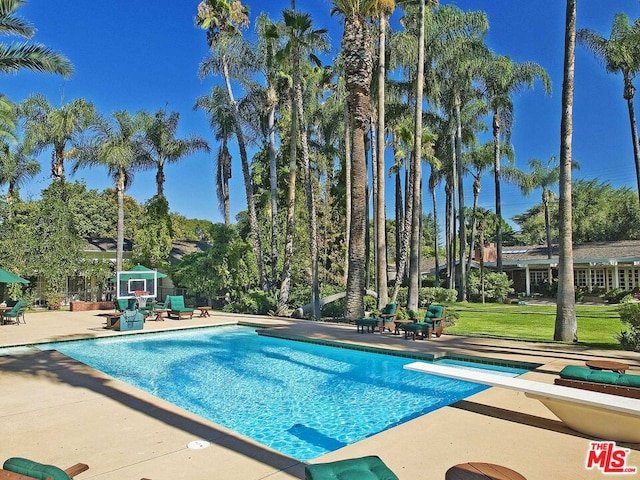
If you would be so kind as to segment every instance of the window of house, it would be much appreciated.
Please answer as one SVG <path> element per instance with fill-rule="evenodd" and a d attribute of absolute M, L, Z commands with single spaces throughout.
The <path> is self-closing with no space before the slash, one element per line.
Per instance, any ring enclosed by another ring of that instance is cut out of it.
<path fill-rule="evenodd" d="M 548 281 L 548 271 L 546 270 L 531 270 L 530 273 L 530 280 L 533 285 L 541 284 L 549 282 Z"/>
<path fill-rule="evenodd" d="M 587 270 L 583 269 L 576 269 L 574 273 L 575 273 L 575 278 L 574 282 L 576 286 L 581 287 L 587 287 Z"/>
<path fill-rule="evenodd" d="M 592 287 L 603 288 L 605 287 L 605 273 L 604 269 L 594 269 L 596 270 L 591 270 L 591 285 Z"/>

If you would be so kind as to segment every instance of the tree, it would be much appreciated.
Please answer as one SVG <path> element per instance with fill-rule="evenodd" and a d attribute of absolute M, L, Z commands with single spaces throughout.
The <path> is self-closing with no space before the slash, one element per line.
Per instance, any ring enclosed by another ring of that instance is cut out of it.
<path fill-rule="evenodd" d="M 37 43 L 24 43 L 0 44 L 0 70 L 4 73 L 15 73 L 22 69 L 28 69 L 34 71 L 59 74 L 67 79 L 73 72 L 73 66 L 66 57 L 53 51 L 44 45 Z M 15 14 L 16 10 L 27 3 L 25 0 L 1 0 L 0 5 L 0 33 L 7 35 L 14 35 L 29 39 L 34 35 L 35 29 L 32 25 Z"/>
<path fill-rule="evenodd" d="M 640 148 L 633 100 L 636 89 L 632 82 L 640 71 L 640 23 L 637 19 L 631 26 L 628 17 L 623 13 L 617 13 L 614 18 L 610 38 L 608 39 L 594 31 L 586 29 L 582 29 L 576 33 L 577 41 L 593 53 L 598 60 L 602 62 L 609 73 L 622 73 L 624 85 L 622 98 L 626 99 L 630 124 L 639 201 L 640 199 Z"/>
<path fill-rule="evenodd" d="M 502 224 L 500 166 L 502 156 L 501 149 L 501 138 L 507 145 L 510 141 L 514 105 L 511 96 L 525 88 L 531 89 L 535 80 L 540 79 L 546 92 L 550 94 L 551 84 L 548 75 L 542 67 L 533 62 L 515 63 L 508 57 L 502 56 L 493 56 L 492 60 L 486 63 L 484 70 L 480 78 L 483 84 L 485 97 L 492 113 L 492 127 L 494 147 L 494 177 L 496 214 L 499 218 L 496 239 L 497 260 L 496 264 L 498 271 L 502 272 Z"/>
<path fill-rule="evenodd" d="M 14 147 L 5 144 L 0 146 L 0 185 L 6 184 L 8 187 L 6 198 L 8 204 L 11 205 L 14 201 L 18 199 L 18 188 L 27 180 L 32 178 L 40 172 L 40 163 L 34 158 L 25 153 L 25 149 L 23 145 L 18 145 Z"/>
<path fill-rule="evenodd" d="M 219 206 L 223 215 L 225 225 L 230 226 L 230 203 L 229 181 L 232 176 L 232 158 L 228 146 L 229 141 L 234 133 L 234 118 L 228 100 L 226 92 L 220 86 L 214 86 L 209 95 L 202 96 L 197 99 L 194 108 L 204 110 L 209 120 L 210 127 L 214 134 L 214 138 L 221 143 L 215 158 L 216 192 Z"/>
<path fill-rule="evenodd" d="M 248 213 L 254 252 L 258 266 L 260 281 L 263 290 L 268 291 L 264 265 L 262 243 L 259 233 L 259 228 L 254 197 L 253 184 L 246 147 L 246 141 L 241 125 L 239 109 L 232 89 L 231 80 L 232 76 L 242 81 L 247 73 L 253 69 L 254 63 L 251 52 L 242 38 L 240 30 L 248 25 L 248 8 L 238 0 L 204 0 L 198 6 L 198 12 L 196 18 L 196 25 L 207 31 L 207 40 L 210 50 L 209 56 L 203 62 L 200 67 L 200 76 L 203 77 L 209 73 L 218 73 L 223 75 L 229 102 L 233 116 L 233 126 L 241 159 Z"/>
<path fill-rule="evenodd" d="M 386 100 L 385 93 L 386 71 L 386 29 L 389 18 L 395 8 L 395 0 L 389 0 L 385 2 L 379 2 L 378 21 L 379 29 L 377 87 L 377 128 L 376 175 L 376 190 L 377 200 L 375 206 L 375 221 L 376 277 L 377 305 L 380 310 L 388 303 L 388 294 L 386 227 L 385 183 L 386 176 L 385 159 L 385 104 Z"/>
<path fill-rule="evenodd" d="M 25 117 L 25 147 L 36 155 L 48 146 L 53 146 L 51 158 L 51 175 L 55 181 L 65 181 L 64 161 L 74 155 L 74 151 L 82 142 L 82 135 L 91 128 L 96 118 L 97 114 L 93 104 L 83 99 L 76 99 L 58 108 L 53 107 L 43 95 L 39 94 L 28 97 L 19 108 L 20 113 Z"/>
<path fill-rule="evenodd" d="M 169 211 L 169 206 L 165 197 L 161 196 L 156 196 L 145 203 L 145 211 L 140 225 L 135 234 L 132 253 L 133 261 L 154 269 L 168 267 L 172 244 Z"/>
<path fill-rule="evenodd" d="M 533 159 L 529 160 L 529 165 L 531 172 L 527 173 L 520 171 L 514 167 L 505 169 L 504 175 L 506 179 L 512 181 L 517 184 L 525 195 L 529 195 L 533 190 L 538 188 L 542 189 L 542 203 L 544 208 L 545 230 L 545 235 L 547 247 L 547 258 L 552 258 L 551 224 L 550 221 L 550 201 L 555 195 L 551 188 L 559 183 L 560 173 L 557 156 L 552 156 L 544 165 L 540 160 Z M 578 164 L 574 160 L 572 168 L 579 168 Z"/>
<path fill-rule="evenodd" d="M 572 206 L 571 202 L 572 194 L 571 176 L 572 162 L 572 134 L 573 128 L 572 119 L 574 88 L 576 24 L 577 0 L 567 0 L 565 32 L 564 63 L 562 98 L 562 110 L 560 140 L 560 177 L 559 181 L 560 199 L 559 217 L 560 221 L 560 246 L 558 266 L 558 284 L 557 305 L 554 335 L 554 340 L 569 342 L 577 340 L 577 322 L 575 310 L 575 293 L 573 269 Z"/>
<path fill-rule="evenodd" d="M 352 149 L 351 174 L 351 220 L 348 250 L 348 270 L 345 317 L 351 321 L 364 316 L 364 294 L 366 199 L 366 181 L 367 175 L 365 138 L 370 119 L 370 94 L 373 65 L 372 39 L 367 19 L 374 11 L 372 3 L 365 0 L 333 0 L 334 8 L 344 16 L 344 28 L 341 46 L 341 54 L 344 65 Z"/>
<path fill-rule="evenodd" d="M 291 39 L 289 45 L 293 67 L 293 101 L 296 115 L 292 117 L 292 135 L 289 141 L 293 144 L 297 142 L 296 134 L 298 129 L 293 128 L 293 123 L 297 122 L 300 133 L 300 142 L 302 153 L 302 164 L 305 181 L 305 187 L 306 205 L 309 212 L 309 240 L 310 244 L 312 284 L 312 317 L 319 320 L 321 316 L 320 306 L 318 270 L 317 215 L 313 178 L 311 172 L 308 143 L 308 127 L 304 108 L 300 62 L 303 51 L 317 65 L 322 64 L 313 52 L 313 48 L 325 52 L 328 48 L 325 29 L 312 30 L 312 23 L 310 15 L 285 10 L 283 13 L 285 29 Z"/>
<path fill-rule="evenodd" d="M 132 181 L 134 172 L 148 165 L 149 158 L 142 146 L 142 138 L 143 126 L 129 113 L 125 111 L 116 111 L 112 115 L 111 121 L 103 118 L 98 119 L 95 124 L 95 135 L 86 143 L 78 149 L 74 171 L 86 166 L 103 166 L 107 168 L 109 176 L 113 177 L 117 198 L 118 211 L 117 226 L 116 267 L 118 271 L 122 270 L 123 260 L 124 230 L 124 194 L 126 189 Z"/>
<path fill-rule="evenodd" d="M 167 163 L 174 163 L 186 156 L 198 151 L 211 151 L 205 139 L 195 136 L 184 139 L 176 138 L 180 113 L 176 112 L 167 113 L 166 109 L 160 109 L 152 115 L 144 111 L 138 112 L 138 120 L 144 132 L 142 140 L 142 146 L 147 153 L 151 165 L 155 166 L 156 170 L 157 197 L 164 197 L 164 185 L 165 179 L 164 168 Z"/>

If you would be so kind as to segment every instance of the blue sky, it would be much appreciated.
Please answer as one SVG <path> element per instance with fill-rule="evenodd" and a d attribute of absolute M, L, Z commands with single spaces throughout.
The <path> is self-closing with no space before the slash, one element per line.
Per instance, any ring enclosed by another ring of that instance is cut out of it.
<path fill-rule="evenodd" d="M 75 66 L 75 74 L 68 81 L 54 75 L 25 72 L 2 76 L 0 91 L 15 101 L 21 101 L 32 93 L 42 93 L 55 105 L 81 97 L 93 102 L 101 113 L 108 115 L 121 108 L 133 113 L 142 109 L 153 112 L 161 108 L 181 112 L 179 136 L 195 134 L 208 138 L 216 151 L 204 112 L 192 110 L 196 98 L 209 92 L 216 79 L 210 77 L 201 81 L 197 73 L 199 64 L 206 55 L 205 33 L 193 27 L 193 19 L 199 0 L 156 0 L 79 2 L 75 0 L 32 0 L 17 12 L 36 26 L 35 40 L 65 54 Z M 486 41 L 496 54 L 509 56 L 516 62 L 534 61 L 546 69 L 552 80 L 552 96 L 545 95 L 539 82 L 533 90 L 516 95 L 512 141 L 516 154 L 516 167 L 525 168 L 529 159 L 546 160 L 559 152 L 560 99 L 561 95 L 565 2 L 560 0 L 442 0 L 441 4 L 454 4 L 465 10 L 484 10 L 488 14 L 490 26 Z M 573 152 L 582 168 L 574 176 L 636 188 L 627 108 L 622 96 L 622 77 L 608 74 L 589 52 L 577 46 Z M 172 210 L 188 217 L 222 221 L 215 194 L 213 154 L 198 153 L 167 167 L 166 194 Z M 594 29 L 608 38 L 614 14 L 623 10 L 632 20 L 640 16 L 640 2 L 633 0 L 579 0 L 578 5 L 578 28 Z M 330 16 L 331 2 L 327 0 L 297 0 L 297 9 L 312 14 L 316 28 L 328 28 L 334 54 L 339 50 L 342 31 L 340 16 Z M 503 214 L 508 218 L 540 202 L 539 191 L 525 198 L 513 187 L 505 186 L 503 190 Z M 137 173 L 128 193 L 142 203 L 155 193 L 154 172 Z M 50 151 L 40 156 L 43 166 L 42 173 L 22 190 L 23 198 L 37 198 L 40 191 L 50 183 L 49 173 Z M 252 21 L 262 10 L 277 20 L 283 8 L 289 8 L 291 0 L 249 1 Z M 112 185 L 104 169 L 82 170 L 69 179 L 84 179 L 89 188 L 103 189 Z M 241 171 L 236 160 L 232 185 L 232 215 L 246 208 Z M 488 175 L 484 180 L 481 201 L 483 208 L 494 207 L 492 180 Z M 467 181 L 467 199 L 471 202 L 471 181 Z M 427 198 L 425 213 L 430 210 Z"/>

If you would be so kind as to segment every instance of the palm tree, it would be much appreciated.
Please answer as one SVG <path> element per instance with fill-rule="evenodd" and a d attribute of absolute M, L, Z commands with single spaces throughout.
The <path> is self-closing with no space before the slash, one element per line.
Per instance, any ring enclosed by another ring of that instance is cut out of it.
<path fill-rule="evenodd" d="M 217 73 L 223 76 L 234 121 L 233 125 L 241 160 L 253 250 L 256 257 L 260 284 L 263 290 L 268 290 L 265 272 L 262 243 L 259 233 L 259 227 L 254 197 L 254 191 L 246 145 L 246 140 L 241 125 L 239 108 L 233 92 L 231 81 L 232 77 L 243 81 L 247 73 L 253 69 L 254 63 L 251 50 L 243 40 L 239 30 L 249 24 L 248 9 L 238 0 L 204 0 L 198 6 L 198 12 L 196 16 L 196 25 L 206 30 L 210 54 L 200 66 L 200 76 L 203 77 L 210 73 Z"/>
<path fill-rule="evenodd" d="M 546 93 L 551 93 L 551 84 L 548 75 L 542 67 L 533 62 L 515 63 L 508 57 L 500 56 L 495 56 L 487 62 L 480 77 L 489 108 L 492 113 L 492 122 L 494 149 L 494 177 L 496 214 L 498 218 L 496 237 L 496 244 L 497 256 L 496 267 L 500 273 L 502 269 L 502 229 L 500 163 L 502 157 L 501 150 L 501 140 L 508 144 L 510 140 L 513 112 L 512 95 L 526 88 L 532 89 L 535 79 L 541 79 Z"/>
<path fill-rule="evenodd" d="M 229 140 L 234 134 L 234 129 L 233 125 L 234 121 L 233 114 L 228 103 L 228 97 L 225 91 L 219 86 L 214 86 L 210 94 L 199 97 L 194 105 L 194 109 L 201 109 L 206 112 L 209 122 L 210 127 L 214 134 L 214 138 L 220 142 L 220 146 L 216 155 L 216 190 L 219 206 L 223 215 L 225 225 L 229 226 L 231 224 L 230 217 L 230 208 L 229 181 L 232 176 L 232 158 L 228 146 Z"/>
<path fill-rule="evenodd" d="M 638 193 L 640 201 L 640 149 L 633 100 L 636 88 L 633 84 L 634 79 L 640 71 L 640 23 L 637 19 L 631 26 L 627 15 L 623 13 L 617 13 L 614 18 L 612 29 L 609 40 L 593 30 L 583 29 L 577 32 L 577 41 L 593 53 L 597 59 L 603 63 L 608 73 L 622 73 L 624 83 L 623 96 L 627 103 L 632 138 Z"/>
<path fill-rule="evenodd" d="M 321 316 L 319 292 L 318 266 L 317 217 L 315 197 L 310 165 L 308 142 L 308 129 L 304 106 L 300 65 L 301 57 L 304 52 L 317 65 L 321 64 L 320 60 L 314 55 L 313 50 L 324 51 L 329 50 L 325 29 L 313 30 L 311 18 L 308 14 L 304 14 L 293 11 L 285 10 L 283 14 L 285 29 L 290 39 L 287 50 L 290 50 L 293 69 L 293 100 L 295 115 L 292 119 L 292 135 L 290 140 L 293 145 L 296 141 L 297 126 L 300 132 L 300 144 L 302 151 L 302 164 L 305 181 L 305 192 L 310 224 L 309 233 L 311 260 L 312 286 L 312 317 L 318 320 Z M 292 146 L 292 153 L 296 150 Z M 293 155 L 290 161 L 293 161 Z"/>
<path fill-rule="evenodd" d="M 157 197 L 164 198 L 164 185 L 165 179 L 164 168 L 165 164 L 177 162 L 184 157 L 198 151 L 210 151 L 208 143 L 201 137 L 192 136 L 186 139 L 177 139 L 176 135 L 180 114 L 176 112 L 167 113 L 166 109 L 160 109 L 152 115 L 147 112 L 142 111 L 137 114 L 140 125 L 144 130 L 143 147 L 146 151 L 151 163 L 156 169 Z"/>
<path fill-rule="evenodd" d="M 34 71 L 59 74 L 67 79 L 73 72 L 73 66 L 66 57 L 53 51 L 42 44 L 21 42 L 23 43 L 0 44 L 0 71 L 6 73 L 15 73 L 22 69 L 28 69 Z M 25 0 L 0 0 L 0 33 L 7 35 L 14 35 L 29 39 L 35 34 L 35 28 L 29 23 L 15 14 L 17 9 L 27 3 Z"/>
<path fill-rule="evenodd" d="M 7 204 L 10 205 L 17 199 L 17 189 L 27 180 L 32 178 L 40 172 L 40 163 L 34 158 L 28 155 L 23 145 L 18 145 L 11 147 L 5 143 L 0 147 L 0 185 L 6 184 L 8 187 L 6 198 Z"/>
<path fill-rule="evenodd" d="M 560 181 L 560 170 L 557 157 L 552 155 L 546 164 L 536 159 L 531 159 L 528 163 L 531 170 L 528 174 L 514 167 L 508 167 L 504 169 L 504 178 L 518 185 L 524 195 L 529 195 L 533 190 L 538 188 L 542 189 L 542 202 L 544 210 L 545 229 L 547 246 L 547 258 L 552 258 L 551 226 L 550 223 L 550 202 L 556 194 L 550 189 Z M 579 165 L 576 161 L 572 161 L 572 169 L 578 169 Z M 551 284 L 551 277 L 549 281 Z"/>
<path fill-rule="evenodd" d="M 52 178 L 56 181 L 64 181 L 65 177 L 64 161 L 74 155 L 74 150 L 82 141 L 82 135 L 92 127 L 97 115 L 94 105 L 83 99 L 76 99 L 57 108 L 53 107 L 44 95 L 38 94 L 28 97 L 19 108 L 20 113 L 25 117 L 25 145 L 28 150 L 36 154 L 49 146 L 53 146 L 51 169 Z"/>
<path fill-rule="evenodd" d="M 349 255 L 349 264 L 347 282 L 345 317 L 351 321 L 364 316 L 364 311 L 365 234 L 366 212 L 366 181 L 367 175 L 365 138 L 370 119 L 370 95 L 373 60 L 372 40 L 367 18 L 374 13 L 373 3 L 366 0 L 333 0 L 334 10 L 344 15 L 344 28 L 341 46 L 341 54 L 344 66 L 351 137 L 352 158 L 351 179 L 351 212 L 350 239 L 348 247 Z"/>
<path fill-rule="evenodd" d="M 574 285 L 572 235 L 572 190 L 571 179 L 572 157 L 572 138 L 573 126 L 572 119 L 574 87 L 577 0 L 567 0 L 565 35 L 564 66 L 562 97 L 562 110 L 560 139 L 561 145 L 560 151 L 559 208 L 559 224 L 560 238 L 559 245 L 557 309 L 555 323 L 554 340 L 565 341 L 577 341 L 577 322 L 575 310 L 575 289 Z"/>
<path fill-rule="evenodd" d="M 377 201 L 375 205 L 375 226 L 376 236 L 375 240 L 376 256 L 376 279 L 377 305 L 380 310 L 387 304 L 388 296 L 386 229 L 385 180 L 386 178 L 385 157 L 385 116 L 386 48 L 386 27 L 389 19 L 395 8 L 395 0 L 379 1 L 378 23 L 379 27 L 378 56 L 378 62 L 377 121 L 377 142 L 376 165 L 376 187 Z"/>
<path fill-rule="evenodd" d="M 126 111 L 117 111 L 112 114 L 112 121 L 100 118 L 95 122 L 95 134 L 89 141 L 78 148 L 74 171 L 86 166 L 103 166 L 107 168 L 109 176 L 114 179 L 118 209 L 116 260 L 116 271 L 122 271 L 124 235 L 124 193 L 126 189 L 132 182 L 134 172 L 148 165 L 149 157 L 142 146 L 142 137 L 144 133 L 144 127 L 139 121 Z"/>

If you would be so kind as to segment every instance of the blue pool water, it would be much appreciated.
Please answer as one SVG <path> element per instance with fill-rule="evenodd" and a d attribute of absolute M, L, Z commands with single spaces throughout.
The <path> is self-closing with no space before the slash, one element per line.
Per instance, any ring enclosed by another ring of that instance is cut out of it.
<path fill-rule="evenodd" d="M 483 390 L 486 386 L 404 370 L 402 366 L 414 360 L 405 358 L 261 336 L 250 327 L 230 326 L 49 344 L 40 349 L 55 349 L 77 360 L 299 460 L 306 461 L 360 440 Z M 482 365 L 514 377 L 525 370 Z M 470 364 L 467 362 L 443 361 L 450 365 Z"/>

